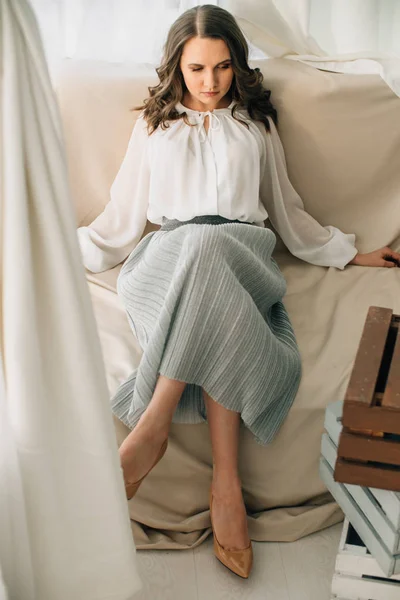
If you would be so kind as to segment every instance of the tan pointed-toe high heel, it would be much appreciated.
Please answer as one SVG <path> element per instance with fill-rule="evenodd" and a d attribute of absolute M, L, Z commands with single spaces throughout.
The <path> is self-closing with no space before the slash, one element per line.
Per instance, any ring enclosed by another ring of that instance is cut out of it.
<path fill-rule="evenodd" d="M 126 495 L 128 500 L 132 499 L 136 493 L 140 485 L 145 478 L 161 459 L 164 455 L 167 449 L 168 443 L 168 437 L 162 445 L 155 461 L 151 467 L 143 477 L 135 482 L 125 481 L 125 487 Z"/>
<path fill-rule="evenodd" d="M 253 560 L 252 543 L 251 545 L 251 540 L 249 546 L 243 549 L 232 550 L 228 550 L 221 546 L 217 539 L 213 525 L 212 514 L 212 492 L 210 489 L 210 513 L 211 525 L 213 530 L 214 548 L 214 552 L 216 557 L 223 565 L 242 578 L 248 578 L 252 568 Z"/>

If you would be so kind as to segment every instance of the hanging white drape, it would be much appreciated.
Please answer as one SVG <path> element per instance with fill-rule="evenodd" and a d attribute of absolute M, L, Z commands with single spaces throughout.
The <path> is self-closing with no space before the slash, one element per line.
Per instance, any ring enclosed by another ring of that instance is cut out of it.
<path fill-rule="evenodd" d="M 303 62 L 311 66 L 331 71 L 358 74 L 375 73 L 380 75 L 396 94 L 400 96 L 400 10 L 398 0 L 227 0 L 227 7 L 236 17 L 244 32 L 253 44 L 272 57 L 282 57 Z"/>
<path fill-rule="evenodd" d="M 169 27 L 178 16 L 187 9 L 200 3 L 195 0 L 32 0 L 41 28 L 48 59 L 52 65 L 64 57 L 121 62 L 125 61 L 158 64 Z M 252 57 L 261 57 L 265 55 L 250 44 Z M 227 0 L 209 0 L 208 4 L 225 5 Z"/>
<path fill-rule="evenodd" d="M 317 68 L 348 73 L 379 73 L 396 94 L 400 95 L 400 0 L 209 0 L 205 2 L 194 0 L 32 0 L 41 24 L 49 59 L 53 65 L 62 57 L 104 60 L 114 62 L 141 62 L 158 65 L 163 45 L 169 27 L 179 14 L 197 4 L 217 4 L 235 14 L 250 44 L 250 58 L 283 57 L 302 61 Z"/>
<path fill-rule="evenodd" d="M 61 135 L 61 126 L 34 17 L 27 0 L 0 0 L 1 45 L 0 49 L 1 71 L 0 220 L 0 574 L 0 599 L 6 586 L 10 600 L 128 600 L 141 588 L 111 413 L 101 351 L 78 245 L 73 211 L 68 192 L 65 156 Z"/>

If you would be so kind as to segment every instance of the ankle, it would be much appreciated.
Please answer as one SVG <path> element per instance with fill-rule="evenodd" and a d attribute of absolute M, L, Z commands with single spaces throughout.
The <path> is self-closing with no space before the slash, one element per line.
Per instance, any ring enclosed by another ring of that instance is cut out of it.
<path fill-rule="evenodd" d="M 170 426 L 170 422 L 163 421 L 159 418 L 153 418 L 152 414 L 145 412 L 141 417 L 137 424 L 135 428 L 139 434 L 139 432 L 144 436 L 154 440 L 161 441 L 167 438 L 169 433 Z"/>
<path fill-rule="evenodd" d="M 213 494 L 221 495 L 230 494 L 237 492 L 241 492 L 242 486 L 241 481 L 237 473 L 233 473 L 221 472 L 214 470 L 213 474 L 212 485 Z"/>

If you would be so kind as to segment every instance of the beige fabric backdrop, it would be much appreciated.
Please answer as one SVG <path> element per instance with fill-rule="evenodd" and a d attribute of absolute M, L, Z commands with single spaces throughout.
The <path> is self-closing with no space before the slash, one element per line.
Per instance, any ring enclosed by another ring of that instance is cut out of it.
<path fill-rule="evenodd" d="M 343 515 L 319 478 L 318 463 L 325 408 L 329 402 L 343 398 L 369 305 L 386 306 L 400 313 L 400 270 L 349 266 L 344 271 L 310 265 L 290 255 L 278 240 L 275 256 L 288 282 L 288 292 L 284 299 L 298 339 L 303 361 L 304 375 L 296 400 L 276 440 L 267 448 L 257 445 L 247 430 L 241 430 L 240 470 L 249 517 L 249 529 L 252 540 L 273 541 L 291 541 L 340 521 Z M 356 232 L 358 250 L 367 252 L 387 244 L 400 251 L 400 168 L 400 100 L 377 75 L 357 76 L 324 72 L 280 58 L 257 63 L 262 69 L 280 117 L 279 129 L 286 153 L 290 178 L 303 199 L 306 208 L 321 224 L 337 226 L 347 233 Z M 109 188 L 122 160 L 137 113 L 129 113 L 129 108 L 141 102 L 155 78 L 147 67 L 66 61 L 56 80 L 66 137 L 71 182 L 79 225 L 90 223 L 108 201 Z M 212 456 L 207 424 L 171 426 L 169 449 L 163 459 L 145 480 L 135 498 L 129 502 L 136 548 L 164 548 L 183 549 L 196 546 L 210 533 L 208 490 L 211 479 Z M 141 351 L 132 335 L 123 309 L 115 292 L 117 268 L 99 275 L 87 275 L 99 331 L 111 395 L 140 359 Z M 120 442 L 129 430 L 116 421 L 116 431 Z M 149 224 L 145 234 L 158 226 Z"/>

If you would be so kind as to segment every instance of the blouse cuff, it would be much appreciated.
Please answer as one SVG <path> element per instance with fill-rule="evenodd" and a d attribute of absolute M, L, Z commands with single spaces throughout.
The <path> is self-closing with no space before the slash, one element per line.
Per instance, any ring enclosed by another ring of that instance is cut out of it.
<path fill-rule="evenodd" d="M 291 252 L 296 256 L 305 261 L 318 266 L 333 267 L 343 270 L 348 263 L 354 258 L 358 251 L 355 245 L 356 234 L 346 234 L 337 228 L 332 226 L 327 226 L 323 228 L 332 234 L 331 239 L 326 244 L 317 246 L 313 248 L 307 246 Z"/>
<path fill-rule="evenodd" d="M 76 230 L 77 232 L 78 241 L 83 265 L 88 270 L 93 273 L 97 273 L 105 271 L 111 268 L 120 262 L 117 257 L 114 257 L 110 251 L 106 252 L 93 242 L 91 238 L 91 231 L 89 227 L 81 226 Z"/>
<path fill-rule="evenodd" d="M 345 234 L 340 230 L 336 228 L 332 227 L 327 227 L 334 231 L 333 244 L 337 243 L 339 247 L 338 246 L 337 251 L 335 247 L 335 252 L 337 252 L 337 263 L 331 265 L 341 270 L 343 270 L 350 261 L 355 257 L 358 252 L 357 248 L 355 246 L 355 242 L 356 238 L 355 234 Z"/>
<path fill-rule="evenodd" d="M 333 234 L 333 236 L 326 246 L 327 257 L 326 259 L 325 266 L 331 266 L 343 270 L 346 266 L 356 255 L 358 251 L 355 246 L 356 234 L 346 234 L 339 229 L 333 226 L 324 227 Z"/>

